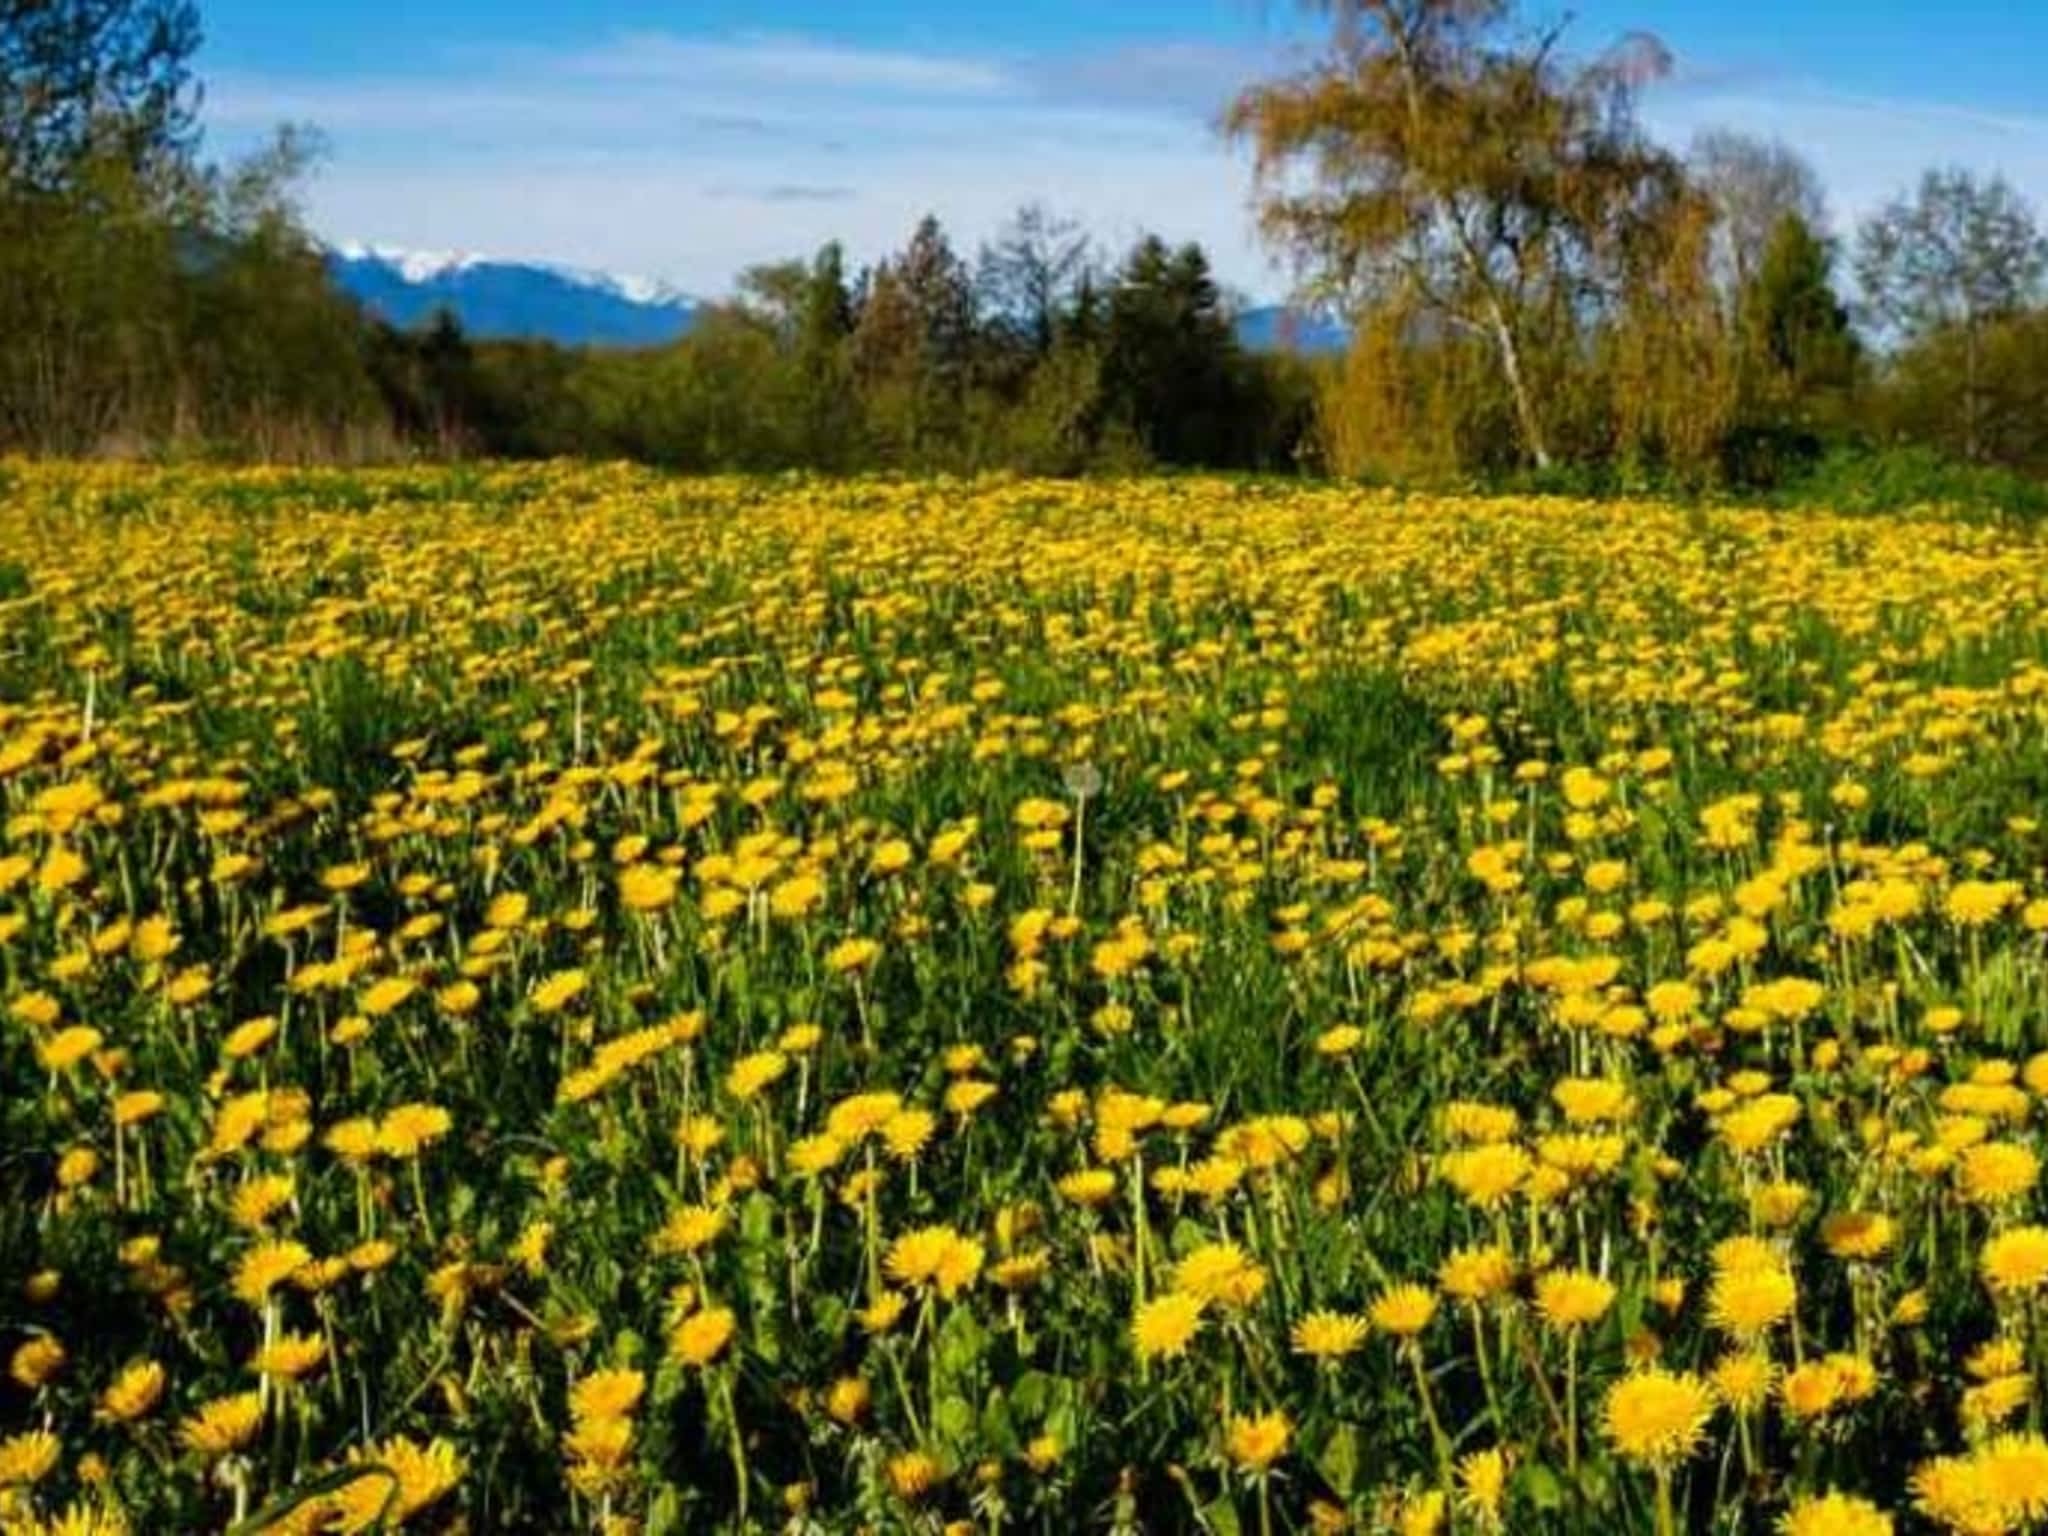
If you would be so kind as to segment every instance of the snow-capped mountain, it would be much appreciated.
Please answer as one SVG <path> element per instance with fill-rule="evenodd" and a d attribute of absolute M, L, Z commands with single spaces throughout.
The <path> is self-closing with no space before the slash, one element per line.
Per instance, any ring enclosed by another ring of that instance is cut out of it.
<path fill-rule="evenodd" d="M 468 335 L 481 339 L 536 339 L 574 346 L 660 346 L 689 332 L 701 304 L 668 283 L 548 263 L 504 261 L 468 253 L 351 244 L 330 248 L 327 259 L 339 285 L 375 314 L 403 329 L 427 323 L 442 309 L 451 310 Z M 1340 325 L 1283 307 L 1269 306 L 1243 310 L 1235 322 L 1240 343 L 1252 351 L 1293 351 L 1312 354 L 1342 350 L 1348 336 Z"/>
<path fill-rule="evenodd" d="M 698 305 L 689 295 L 660 280 L 621 276 L 548 263 L 503 261 L 467 253 L 410 250 L 353 244 L 330 248 L 327 260 L 338 284 L 374 313 L 402 329 L 427 322 L 442 308 L 451 311 L 468 334 L 479 339 L 541 339 L 568 345 L 647 346 L 671 342 L 691 329 Z"/>

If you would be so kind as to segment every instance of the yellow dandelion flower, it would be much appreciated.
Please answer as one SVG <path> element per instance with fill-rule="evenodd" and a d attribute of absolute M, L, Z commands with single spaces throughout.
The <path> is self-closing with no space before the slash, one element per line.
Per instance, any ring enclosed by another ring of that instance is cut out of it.
<path fill-rule="evenodd" d="M 410 1158 L 448 1134 L 453 1126 L 452 1116 L 445 1108 L 425 1103 L 409 1103 L 398 1106 L 386 1114 L 377 1125 L 377 1148 L 384 1155 L 400 1159 Z"/>
<path fill-rule="evenodd" d="M 63 1445 L 56 1435 L 44 1430 L 29 1430 L 0 1440 L 0 1510 L 11 1506 L 7 1491 L 32 1485 L 48 1475 L 57 1466 Z"/>
<path fill-rule="evenodd" d="M 1614 1285 L 1597 1275 L 1577 1270 L 1554 1270 L 1540 1276 L 1535 1280 L 1534 1294 L 1537 1311 L 1551 1327 L 1563 1331 L 1581 1328 L 1598 1321 L 1611 1307 L 1616 1293 Z"/>
<path fill-rule="evenodd" d="M 644 1393 L 646 1382 L 642 1372 L 627 1367 L 596 1371 L 578 1381 L 570 1391 L 569 1406 L 572 1420 L 579 1422 L 628 1416 L 635 1411 Z"/>
<path fill-rule="evenodd" d="M 836 1379 L 827 1390 L 825 1404 L 828 1415 L 839 1424 L 850 1425 L 858 1422 L 866 1415 L 872 1402 L 872 1392 L 866 1381 L 857 1376 L 843 1376 Z"/>
<path fill-rule="evenodd" d="M 943 1467 L 935 1457 L 923 1451 L 912 1450 L 891 1457 L 884 1466 L 885 1476 L 892 1492 L 906 1502 L 913 1502 L 925 1496 L 943 1477 Z"/>
<path fill-rule="evenodd" d="M 257 1374 L 282 1381 L 297 1381 L 324 1365 L 327 1359 L 327 1344 L 323 1335 L 287 1332 L 261 1347 L 250 1361 L 250 1369 Z"/>
<path fill-rule="evenodd" d="M 250 1251 L 238 1261 L 231 1287 L 237 1298 L 249 1305 L 260 1307 L 274 1289 L 312 1262 L 314 1256 L 304 1245 L 294 1240 L 285 1239 L 267 1242 Z"/>
<path fill-rule="evenodd" d="M 1614 1384 L 1607 1393 L 1602 1408 L 1602 1433 L 1622 1458 L 1655 1468 L 1668 1468 L 1688 1457 L 1699 1443 L 1715 1408 L 1715 1395 L 1708 1383 L 1695 1375 L 1652 1367 L 1635 1371 Z"/>
<path fill-rule="evenodd" d="M 373 1019 L 385 1017 L 393 1013 L 418 992 L 418 983 L 409 977 L 385 977 L 373 983 L 361 993 L 357 1000 L 357 1006 L 364 1015 Z"/>
<path fill-rule="evenodd" d="M 1500 1530 L 1508 1491 L 1508 1480 L 1511 1464 L 1508 1454 L 1498 1446 L 1469 1453 L 1457 1463 L 1458 1505 L 1462 1513 L 1482 1530 Z"/>
<path fill-rule="evenodd" d="M 704 1205 L 687 1205 L 674 1208 L 653 1240 L 656 1251 L 693 1256 L 709 1246 L 726 1230 L 729 1219 L 725 1209 Z"/>
<path fill-rule="evenodd" d="M 1843 1400 L 1843 1376 L 1831 1362 L 1823 1360 L 1810 1360 L 1786 1373 L 1779 1385 L 1780 1401 L 1788 1417 L 1796 1421 L 1818 1419 L 1829 1413 Z"/>
<path fill-rule="evenodd" d="M 1262 1293 L 1267 1282 L 1266 1272 L 1235 1243 L 1223 1241 L 1207 1243 L 1189 1251 L 1173 1269 L 1174 1288 L 1209 1304 L 1242 1308 L 1255 1302 Z"/>
<path fill-rule="evenodd" d="M 1410 1339 L 1424 1331 L 1435 1316 L 1438 1303 L 1436 1294 L 1427 1287 L 1411 1283 L 1393 1286 L 1381 1294 L 1372 1304 L 1369 1314 L 1374 1327 L 1397 1338 Z"/>
<path fill-rule="evenodd" d="M 1134 1348 L 1141 1359 L 1175 1359 L 1182 1355 L 1202 1325 L 1205 1303 L 1193 1296 L 1171 1291 L 1151 1298 L 1136 1311 L 1131 1329 Z"/>
<path fill-rule="evenodd" d="M 1233 1417 L 1227 1425 L 1225 1437 L 1226 1451 L 1234 1465 L 1242 1472 L 1255 1476 L 1264 1475 L 1281 1456 L 1285 1455 L 1292 1440 L 1293 1424 L 1284 1412 L 1276 1410 L 1256 1417 L 1244 1416 Z"/>
<path fill-rule="evenodd" d="M 1797 1499 L 1778 1523 L 1780 1536 L 1892 1536 L 1894 1522 L 1877 1505 L 1863 1498 L 1838 1492 Z"/>
<path fill-rule="evenodd" d="M 1738 1414 L 1753 1414 L 1767 1403 L 1778 1379 L 1778 1369 L 1768 1355 L 1757 1350 L 1724 1355 L 1713 1367 L 1710 1376 L 1714 1389 L 1724 1403 Z"/>
<path fill-rule="evenodd" d="M 881 1139 L 891 1157 L 900 1162 L 914 1161 L 929 1142 L 937 1127 L 936 1117 L 929 1111 L 912 1108 L 899 1111 L 884 1123 L 880 1133 Z"/>
<path fill-rule="evenodd" d="M 732 1310 L 722 1307 L 710 1307 L 684 1316 L 669 1332 L 669 1358 L 687 1366 L 702 1367 L 715 1361 L 725 1350 L 736 1330 L 736 1319 Z"/>
<path fill-rule="evenodd" d="M 1291 1342 L 1295 1353 L 1323 1362 L 1334 1361 L 1355 1352 L 1363 1343 L 1371 1325 L 1364 1317 L 1355 1314 L 1316 1310 L 1301 1318 L 1292 1329 Z"/>
<path fill-rule="evenodd" d="M 1798 1287 L 1792 1275 L 1773 1257 L 1763 1262 L 1745 1263 L 1717 1270 L 1708 1295 L 1708 1314 L 1714 1326 L 1739 1341 L 1749 1342 L 1757 1339 L 1790 1317 L 1798 1301 Z"/>
<path fill-rule="evenodd" d="M 166 1369 L 157 1361 L 141 1360 L 126 1365 L 100 1394 L 96 1410 L 99 1416 L 113 1423 L 131 1423 L 149 1414 L 162 1398 L 168 1384 Z"/>
<path fill-rule="evenodd" d="M 1974 1204 L 1999 1204 L 2020 1198 L 2030 1192 L 2039 1180 L 2040 1160 L 2031 1149 L 2018 1143 L 1992 1141 L 1969 1147 L 1963 1151 L 1957 1165 L 1957 1179 L 1964 1198 Z"/>
<path fill-rule="evenodd" d="M 1438 1272 L 1438 1283 L 1444 1293 L 1459 1301 L 1475 1304 L 1506 1293 L 1514 1284 L 1516 1271 L 1513 1259 L 1506 1249 L 1495 1246 L 1482 1246 L 1457 1250 L 1445 1259 Z"/>
<path fill-rule="evenodd" d="M 99 1050 L 104 1042 L 103 1032 L 88 1026 L 76 1025 L 68 1027 L 37 1043 L 36 1052 L 39 1064 L 48 1072 L 60 1073 L 68 1070 Z"/>
<path fill-rule="evenodd" d="M 983 1257 L 982 1245 L 948 1226 L 934 1225 L 916 1229 L 894 1240 L 884 1260 L 884 1268 L 893 1280 L 914 1290 L 928 1288 L 949 1299 L 974 1280 L 979 1273 Z"/>
<path fill-rule="evenodd" d="M 766 1050 L 743 1057 L 728 1071 L 725 1083 L 728 1092 L 737 1100 L 744 1102 L 752 1100 L 785 1075 L 791 1065 L 788 1056 L 778 1050 Z"/>
<path fill-rule="evenodd" d="M 536 983 L 529 995 L 529 1002 L 535 1012 L 544 1015 L 558 1013 L 589 989 L 589 976 L 581 968 L 553 972 Z"/>
<path fill-rule="evenodd" d="M 1832 1213 L 1822 1220 L 1821 1233 L 1822 1241 L 1834 1256 L 1847 1260 L 1870 1261 L 1882 1257 L 1894 1243 L 1895 1228 L 1891 1218 L 1880 1212 L 1843 1211 Z"/>
<path fill-rule="evenodd" d="M 399 1525 L 455 1492 L 466 1472 L 466 1463 L 453 1446 L 438 1438 L 423 1445 L 401 1435 L 354 1450 L 349 1463 L 365 1472 L 333 1495 L 337 1529 L 345 1533 Z"/>
<path fill-rule="evenodd" d="M 664 910 L 673 904 L 679 891 L 680 875 L 676 870 L 659 865 L 635 863 L 622 870 L 617 879 L 620 902 L 630 911 L 646 914 Z"/>
<path fill-rule="evenodd" d="M 180 1422 L 177 1432 L 179 1442 L 188 1450 L 206 1460 L 216 1460 L 242 1448 L 253 1439 L 261 1424 L 263 1412 L 261 1397 L 256 1391 L 210 1400 Z"/>

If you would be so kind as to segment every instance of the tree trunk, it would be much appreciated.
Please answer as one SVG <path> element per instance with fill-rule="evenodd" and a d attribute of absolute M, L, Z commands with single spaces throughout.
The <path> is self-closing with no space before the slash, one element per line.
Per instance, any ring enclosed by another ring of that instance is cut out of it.
<path fill-rule="evenodd" d="M 1542 423 L 1523 376 L 1518 344 L 1497 302 L 1493 306 L 1493 327 L 1500 353 L 1503 374 L 1511 394 L 1524 446 L 1538 470 L 1547 470 L 1553 466 Z"/>
<path fill-rule="evenodd" d="M 1979 461 L 1979 338 L 1976 318 L 1973 314 L 1965 322 L 1966 375 L 1964 401 L 1965 460 L 1973 464 Z"/>
<path fill-rule="evenodd" d="M 1452 223 L 1469 274 L 1484 298 L 1486 319 L 1498 346 L 1504 378 L 1511 394 L 1525 450 L 1538 470 L 1548 470 L 1552 464 L 1543 427 L 1522 371 L 1519 346 L 1499 292 L 1489 276 L 1486 263 L 1466 225 L 1464 211 L 1456 196 L 1448 200 Z"/>

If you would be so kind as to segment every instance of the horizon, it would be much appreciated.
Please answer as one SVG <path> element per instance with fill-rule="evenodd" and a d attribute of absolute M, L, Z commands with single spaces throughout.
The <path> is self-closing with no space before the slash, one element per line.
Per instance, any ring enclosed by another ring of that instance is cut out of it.
<path fill-rule="evenodd" d="M 729 303 L 740 296 L 734 291 L 707 293 L 685 290 L 661 278 L 563 263 L 540 257 L 504 256 L 494 252 L 467 250 L 427 250 L 354 241 L 318 241 L 319 246 L 328 256 L 352 264 L 375 263 L 398 273 L 409 285 L 426 285 L 479 268 L 498 268 L 545 274 L 575 284 L 603 289 L 635 305 L 698 310 Z M 1272 301 L 1224 289 L 1224 296 L 1244 314 L 1257 315 L 1285 312 L 1300 318 L 1312 318 L 1317 308 L 1282 297 Z"/>
<path fill-rule="evenodd" d="M 1317 32 L 1293 6 L 1226 0 L 1181 7 L 1140 0 L 1105 18 L 1071 0 L 967 23 L 926 0 L 892 0 L 846 15 L 809 0 L 695 5 L 688 26 L 650 0 L 610 0 L 570 15 L 526 1 L 449 0 L 408 17 L 408 46 L 396 53 L 378 15 L 326 3 L 284 8 L 224 0 L 206 6 L 203 125 L 214 149 L 238 154 L 287 120 L 316 127 L 331 150 L 303 191 L 308 225 L 326 243 L 570 268 L 722 299 L 748 265 L 806 255 L 833 238 L 861 265 L 899 247 L 923 212 L 934 213 L 969 253 L 1020 205 L 1036 201 L 1075 219 L 1112 252 L 1147 232 L 1204 245 L 1222 282 L 1256 304 L 1284 302 L 1292 282 L 1255 236 L 1246 156 L 1221 141 L 1213 119 L 1238 86 L 1303 60 Z M 1642 100 L 1645 127 L 1675 150 L 1705 128 L 1724 127 L 1792 144 L 1822 176 L 1837 236 L 1932 165 L 1953 163 L 2004 176 L 2036 206 L 2048 203 L 2048 117 L 2030 107 L 2031 76 L 2048 53 L 2048 14 L 2014 18 L 1980 0 L 1950 5 L 1938 38 L 1898 6 L 1808 5 L 1789 18 L 1754 0 L 1720 5 L 1591 0 L 1566 34 L 1573 51 L 1594 52 L 1631 30 L 1654 33 L 1674 52 L 1676 70 Z"/>

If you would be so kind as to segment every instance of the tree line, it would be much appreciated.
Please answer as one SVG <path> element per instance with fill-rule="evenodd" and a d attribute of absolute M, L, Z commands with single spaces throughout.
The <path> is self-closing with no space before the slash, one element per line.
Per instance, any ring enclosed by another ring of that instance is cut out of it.
<path fill-rule="evenodd" d="M 1320 0 L 1331 26 L 1328 49 L 1300 73 L 1249 87 L 1229 109 L 1229 130 L 1254 152 L 1265 229 L 1312 290 L 1354 321 L 1354 347 L 1320 391 L 1319 419 L 1333 469 L 1410 476 L 1587 466 L 1624 479 L 1759 485 L 1794 475 L 1831 446 L 1918 447 L 1967 462 L 2048 472 L 2048 420 L 2036 406 L 2048 369 L 2048 313 L 2041 308 L 2044 244 L 2031 212 L 2005 181 L 1938 169 L 1858 227 L 1847 252 L 1859 313 L 1844 301 L 1838 249 L 1814 172 L 1786 147 L 1729 133 L 1708 134 L 1683 156 L 1650 140 L 1636 111 L 1643 91 L 1671 67 L 1656 40 L 1636 34 L 1591 60 L 1569 56 L 1557 30 L 1532 30 L 1510 0 Z"/>
<path fill-rule="evenodd" d="M 287 194 L 311 147 L 301 135 L 283 132 L 272 147 L 231 168 L 207 165 L 198 155 L 198 87 L 190 65 L 200 37 L 195 7 L 171 0 L 0 0 L 0 449 L 52 453 L 147 451 L 174 444 L 220 441 L 249 454 L 345 450 L 350 435 L 374 420 L 373 402 L 351 360 L 361 342 L 360 320 L 332 291 L 321 255 L 299 226 Z"/>
<path fill-rule="evenodd" d="M 1144 237 L 1117 264 L 1104 264 L 1079 228 L 1037 207 L 1025 207 L 972 262 L 957 252 L 936 218 L 923 219 L 900 251 L 855 274 L 836 243 L 807 260 L 760 266 L 743 273 L 734 299 L 699 310 L 688 336 L 665 348 L 569 350 L 540 343 L 466 343 L 445 317 L 417 339 L 415 383 L 399 389 L 408 422 L 444 412 L 469 448 L 502 455 L 612 454 L 685 469 L 972 470 L 1002 467 L 1046 475 L 1156 465 L 1294 471 L 1314 441 L 1313 376 L 1298 358 L 1248 352 L 1236 339 L 1231 310 L 1200 246 Z"/>
<path fill-rule="evenodd" d="M 1313 443 L 1313 384 L 1300 362 L 1245 351 L 1203 250 L 1147 237 L 1113 264 L 1072 223 L 1029 207 L 971 260 L 957 251 L 935 218 L 922 221 L 900 251 L 856 272 L 838 247 L 743 273 L 734 298 L 702 309 L 686 339 L 632 351 L 470 340 L 447 314 L 412 332 L 392 328 L 339 293 L 292 200 L 318 141 L 307 131 L 284 131 L 267 150 L 226 168 L 201 157 L 193 60 L 201 34 L 194 0 L 0 0 L 0 450 L 52 454 L 194 452 L 273 458 L 368 458 L 415 454 L 623 456 L 688 470 L 972 470 L 999 467 L 1054 474 L 1161 464 L 1292 471 Z"/>
<path fill-rule="evenodd" d="M 1326 46 L 1299 72 L 1249 85 L 1225 111 L 1225 131 L 1254 161 L 1262 232 L 1291 261 L 1302 300 L 1345 322 L 1350 345 L 1331 357 L 1247 351 L 1202 249 L 1148 238 L 1112 261 L 1073 223 L 1028 207 L 970 258 L 927 218 L 899 251 L 856 270 L 840 247 L 751 270 L 674 345 L 626 351 L 470 340 L 448 316 L 413 331 L 394 330 L 338 292 L 292 198 L 317 142 L 301 131 L 228 168 L 201 155 L 194 0 L 0 0 L 0 452 L 195 452 L 304 459 L 440 454 L 624 456 L 690 470 L 1020 470 L 1047 474 L 1180 465 L 1466 483 L 1529 475 L 1587 482 L 1756 488 L 1795 480 L 1832 452 L 1901 449 L 2048 478 L 2048 250 L 2031 209 L 2002 179 L 1940 168 L 1838 238 L 1814 172 L 1787 147 L 1723 131 L 1677 153 L 1648 136 L 1637 109 L 1671 61 L 1642 35 L 1588 59 L 1526 20 L 1512 0 L 1307 0 L 1326 23 Z"/>

